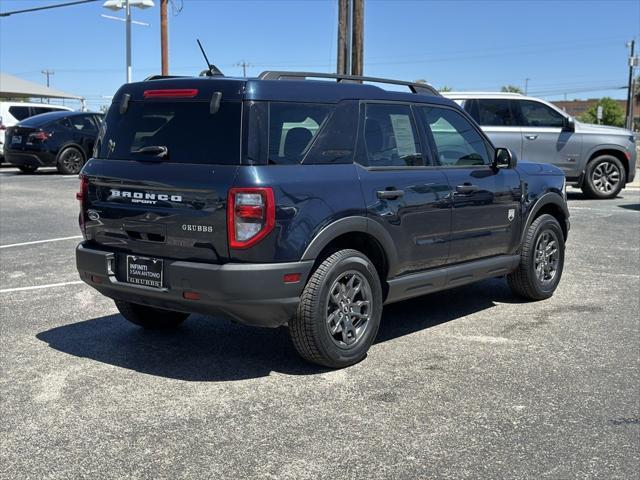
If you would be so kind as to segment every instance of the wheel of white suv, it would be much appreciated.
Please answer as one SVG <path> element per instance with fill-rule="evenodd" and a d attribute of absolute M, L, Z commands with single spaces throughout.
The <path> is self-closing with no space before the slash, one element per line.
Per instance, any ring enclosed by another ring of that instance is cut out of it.
<path fill-rule="evenodd" d="M 520 262 L 518 268 L 507 276 L 508 285 L 516 295 L 532 300 L 542 300 L 552 296 L 559 283 L 563 271 L 565 246 L 563 232 L 556 218 L 548 214 L 544 214 L 534 220 L 525 233 L 524 239 L 521 247 Z"/>
<path fill-rule="evenodd" d="M 382 291 L 379 276 L 374 266 L 366 256 L 355 250 L 348 249 L 336 252 L 323 261 L 313 273 L 304 289 L 296 315 L 289 325 L 293 344 L 300 355 L 308 361 L 324 366 L 335 368 L 345 367 L 356 363 L 363 359 L 376 337 L 381 318 L 382 306 Z"/>
<path fill-rule="evenodd" d="M 610 155 L 601 155 L 590 162 L 587 166 L 582 188 L 584 194 L 591 198 L 608 199 L 616 197 L 625 184 L 626 177 L 624 168 L 621 162 L 617 158 Z"/>
<path fill-rule="evenodd" d="M 188 313 L 178 312 L 151 307 L 119 300 L 114 300 L 117 308 L 124 318 L 132 323 L 147 329 L 167 329 L 174 328 L 181 324 L 189 315 Z"/>

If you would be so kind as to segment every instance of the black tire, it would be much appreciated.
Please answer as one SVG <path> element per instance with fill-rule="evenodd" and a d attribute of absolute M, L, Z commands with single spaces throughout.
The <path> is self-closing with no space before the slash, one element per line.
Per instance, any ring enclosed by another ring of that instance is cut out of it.
<path fill-rule="evenodd" d="M 85 157 L 83 152 L 79 149 L 75 147 L 67 147 L 59 153 L 57 161 L 57 169 L 61 174 L 74 175 L 78 174 L 82 168 L 85 162 Z"/>
<path fill-rule="evenodd" d="M 514 294 L 532 300 L 542 300 L 552 296 L 561 278 L 564 264 L 565 245 L 563 232 L 556 218 L 548 214 L 544 214 L 534 220 L 525 233 L 525 237 L 521 247 L 520 262 L 518 268 L 507 276 L 508 285 Z M 557 251 L 556 263 L 552 260 L 551 255 L 553 248 L 550 241 L 544 245 L 544 237 L 545 233 L 549 239 L 554 240 Z M 539 255 L 541 250 L 549 254 L 549 258 Z M 551 275 L 552 266 L 554 272 L 552 278 L 546 278 L 547 275 Z"/>
<path fill-rule="evenodd" d="M 585 173 L 585 177 L 583 181 L 582 190 L 585 195 L 590 198 L 601 199 L 608 199 L 615 198 L 625 185 L 626 179 L 626 172 L 620 160 L 613 156 L 609 155 L 602 155 L 594 159 L 588 163 Z"/>
<path fill-rule="evenodd" d="M 17 167 L 22 173 L 27 174 L 31 174 L 36 172 L 38 168 L 37 166 L 25 165 L 23 166 L 19 166 Z"/>
<path fill-rule="evenodd" d="M 188 313 L 178 312 L 151 307 L 119 300 L 114 300 L 117 308 L 124 318 L 132 323 L 147 329 L 170 329 L 179 326 L 189 315 Z"/>
<path fill-rule="evenodd" d="M 347 249 L 338 251 L 324 260 L 311 275 L 303 291 L 297 313 L 289 325 L 292 341 L 299 354 L 307 361 L 331 368 L 340 368 L 355 364 L 363 359 L 376 337 L 380 322 L 382 309 L 382 290 L 379 276 L 374 266 L 366 256 L 355 250 Z M 330 329 L 336 330 L 332 335 Z"/>

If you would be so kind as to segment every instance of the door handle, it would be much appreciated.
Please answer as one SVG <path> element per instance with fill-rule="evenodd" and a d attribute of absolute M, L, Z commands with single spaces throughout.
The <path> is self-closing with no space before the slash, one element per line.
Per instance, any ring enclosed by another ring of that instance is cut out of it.
<path fill-rule="evenodd" d="M 537 139 L 538 135 L 530 134 L 529 135 L 525 135 L 525 138 L 529 140 L 533 140 Z"/>
<path fill-rule="evenodd" d="M 381 199 L 396 199 L 403 196 L 405 191 L 401 190 L 391 189 L 393 190 L 385 190 L 377 191 L 377 197 Z"/>
<path fill-rule="evenodd" d="M 480 190 L 478 186 L 467 183 L 466 183 L 462 185 L 458 185 L 456 188 L 456 192 L 462 194 L 468 194 L 476 192 Z"/>

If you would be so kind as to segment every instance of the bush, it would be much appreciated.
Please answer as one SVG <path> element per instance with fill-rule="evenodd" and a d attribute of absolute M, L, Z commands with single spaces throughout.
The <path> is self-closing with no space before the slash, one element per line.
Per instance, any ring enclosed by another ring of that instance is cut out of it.
<path fill-rule="evenodd" d="M 597 110 L 598 106 L 603 106 L 602 124 L 606 125 L 622 127 L 624 124 L 624 113 L 618 102 L 608 97 L 604 97 L 586 111 L 579 119 L 582 122 L 595 124 L 598 123 L 597 118 Z"/>

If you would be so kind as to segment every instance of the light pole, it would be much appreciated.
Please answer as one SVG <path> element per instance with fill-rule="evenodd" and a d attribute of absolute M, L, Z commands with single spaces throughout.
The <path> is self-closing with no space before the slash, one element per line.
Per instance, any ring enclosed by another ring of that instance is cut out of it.
<path fill-rule="evenodd" d="M 125 10 L 126 36 L 126 82 L 130 83 L 132 78 L 131 55 L 131 26 L 132 22 L 131 15 L 131 7 L 137 7 L 143 9 L 150 8 L 155 6 L 153 0 L 108 0 L 104 2 L 103 7 L 114 11 Z"/>

